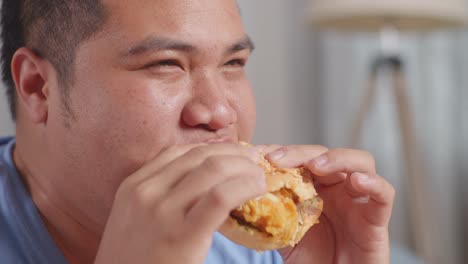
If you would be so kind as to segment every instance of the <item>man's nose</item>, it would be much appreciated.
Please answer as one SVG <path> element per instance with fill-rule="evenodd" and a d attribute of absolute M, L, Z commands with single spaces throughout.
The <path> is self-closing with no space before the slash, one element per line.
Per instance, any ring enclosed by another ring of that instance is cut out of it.
<path fill-rule="evenodd" d="M 226 86 L 222 81 L 213 76 L 207 74 L 203 74 L 193 83 L 192 90 L 192 98 L 185 106 L 182 113 L 182 121 L 187 125 L 192 127 L 199 126 L 206 126 L 212 130 L 219 130 L 229 126 L 237 121 L 237 114 L 230 104 L 228 88 Z"/>

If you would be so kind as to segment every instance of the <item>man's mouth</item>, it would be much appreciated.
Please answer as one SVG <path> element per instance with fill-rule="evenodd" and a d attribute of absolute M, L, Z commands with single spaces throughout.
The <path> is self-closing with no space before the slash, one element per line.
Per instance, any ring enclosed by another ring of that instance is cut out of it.
<path fill-rule="evenodd" d="M 214 137 L 216 138 L 212 138 L 205 140 L 204 140 L 201 142 L 208 144 L 212 144 L 229 143 L 235 143 L 239 142 L 235 139 L 231 137 Z"/>

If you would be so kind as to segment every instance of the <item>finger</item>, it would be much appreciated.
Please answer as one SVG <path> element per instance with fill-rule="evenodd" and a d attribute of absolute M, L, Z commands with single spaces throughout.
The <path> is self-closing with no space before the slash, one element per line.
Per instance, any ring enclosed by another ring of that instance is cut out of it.
<path fill-rule="evenodd" d="M 350 184 L 346 186 L 349 194 L 355 197 L 360 196 L 369 198 L 368 205 L 366 212 L 366 218 L 372 225 L 387 225 L 390 219 L 392 209 L 395 195 L 395 190 L 391 184 L 382 177 L 377 175 L 370 175 L 356 172 L 350 175 Z"/>
<path fill-rule="evenodd" d="M 274 164 L 280 167 L 288 168 L 292 168 L 302 166 L 307 162 L 319 156 L 327 151 L 327 148 L 322 146 L 316 145 L 292 145 L 290 146 L 286 146 L 268 154 L 265 158 Z"/>
<path fill-rule="evenodd" d="M 228 179 L 228 180 L 217 185 L 204 195 L 187 213 L 186 220 L 191 223 L 193 238 L 208 233 L 212 233 L 218 230 L 227 218 L 232 210 L 242 204 L 249 200 L 259 196 L 266 192 L 266 184 L 251 177 L 245 176 L 241 176 Z"/>
<path fill-rule="evenodd" d="M 152 177 L 155 171 L 157 171 L 161 168 L 164 167 L 174 160 L 183 155 L 194 148 L 206 145 L 202 143 L 200 144 L 178 145 L 172 146 L 163 150 L 152 160 L 143 166 L 137 173 L 134 178 L 134 181 L 140 182 L 148 177 Z"/>
<path fill-rule="evenodd" d="M 375 163 L 373 156 L 369 153 L 365 151 L 348 149 L 335 149 L 329 151 L 310 161 L 306 163 L 305 167 L 311 171 L 314 174 L 318 176 L 326 176 L 334 174 L 338 172 L 346 173 L 350 174 L 356 172 L 366 173 L 371 174 L 376 174 Z"/>
<path fill-rule="evenodd" d="M 318 183 L 320 185 L 329 187 L 327 186 L 330 186 L 335 185 L 339 183 L 341 183 L 347 179 L 347 175 L 348 174 L 339 172 L 334 174 L 333 174 L 326 177 L 319 177 L 313 176 L 314 182 L 314 183 Z"/>
<path fill-rule="evenodd" d="M 253 162 L 258 163 L 261 155 L 256 150 L 235 144 L 215 144 L 213 145 L 206 145 L 193 148 L 185 153 L 185 154 L 174 160 L 157 172 L 148 172 L 151 176 L 147 177 L 140 184 L 142 191 L 147 192 L 147 196 L 157 195 L 161 197 L 167 194 L 173 187 L 176 184 L 182 179 L 191 171 L 199 166 L 209 157 L 223 155 L 233 155 L 245 157 L 251 159 Z"/>
<path fill-rule="evenodd" d="M 263 169 L 249 159 L 243 157 L 226 155 L 224 156 L 213 156 L 207 159 L 197 168 L 190 172 L 178 183 L 174 187 L 168 195 L 168 199 L 170 200 L 174 208 L 184 208 L 187 210 L 191 207 L 202 194 L 206 193 L 215 186 L 231 178 L 240 176 L 252 178 L 265 183 L 266 181 Z"/>
<path fill-rule="evenodd" d="M 283 145 L 273 144 L 269 144 L 265 145 L 258 145 L 252 146 L 257 149 L 265 155 L 275 151 L 283 147 Z"/>

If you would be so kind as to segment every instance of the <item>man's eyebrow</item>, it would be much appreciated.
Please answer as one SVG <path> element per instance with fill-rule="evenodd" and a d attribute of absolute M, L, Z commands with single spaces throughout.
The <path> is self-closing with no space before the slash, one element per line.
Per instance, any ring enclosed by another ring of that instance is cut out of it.
<path fill-rule="evenodd" d="M 246 49 L 251 51 L 252 52 L 255 48 L 255 46 L 253 42 L 249 36 L 247 36 L 243 39 L 230 46 L 226 52 L 227 54 L 231 54 L 239 51 L 246 50 Z"/>
<path fill-rule="evenodd" d="M 158 50 L 174 50 L 186 52 L 193 52 L 196 48 L 192 45 L 188 43 L 181 41 L 168 38 L 160 37 L 150 37 L 142 41 L 127 49 L 124 53 L 124 55 L 138 55 L 143 54 L 149 51 Z"/>
<path fill-rule="evenodd" d="M 132 46 L 124 51 L 122 55 L 129 56 L 138 55 L 143 54 L 150 51 L 171 50 L 181 51 L 188 53 L 196 51 L 197 49 L 194 45 L 178 40 L 168 38 L 160 37 L 150 37 Z M 247 50 L 253 51 L 255 47 L 250 37 L 246 36 L 241 40 L 235 43 L 228 48 L 225 53 L 227 54 L 231 54 L 239 51 L 249 49 Z"/>

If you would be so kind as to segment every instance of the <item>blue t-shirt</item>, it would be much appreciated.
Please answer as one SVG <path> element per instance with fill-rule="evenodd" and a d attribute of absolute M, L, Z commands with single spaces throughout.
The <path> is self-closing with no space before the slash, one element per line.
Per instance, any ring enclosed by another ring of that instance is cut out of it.
<path fill-rule="evenodd" d="M 39 213 L 16 170 L 12 157 L 12 152 L 15 142 L 13 138 L 0 138 L 0 263 L 4 263 L 21 264 L 26 263 L 43 264 L 65 264 L 66 260 L 52 239 L 40 217 Z M 213 243 L 206 260 L 206 264 L 233 263 L 245 264 L 249 263 L 256 264 L 278 264 L 283 262 L 278 253 L 274 251 L 266 252 L 261 254 L 245 248 L 231 242 L 217 232 L 214 236 Z"/>

